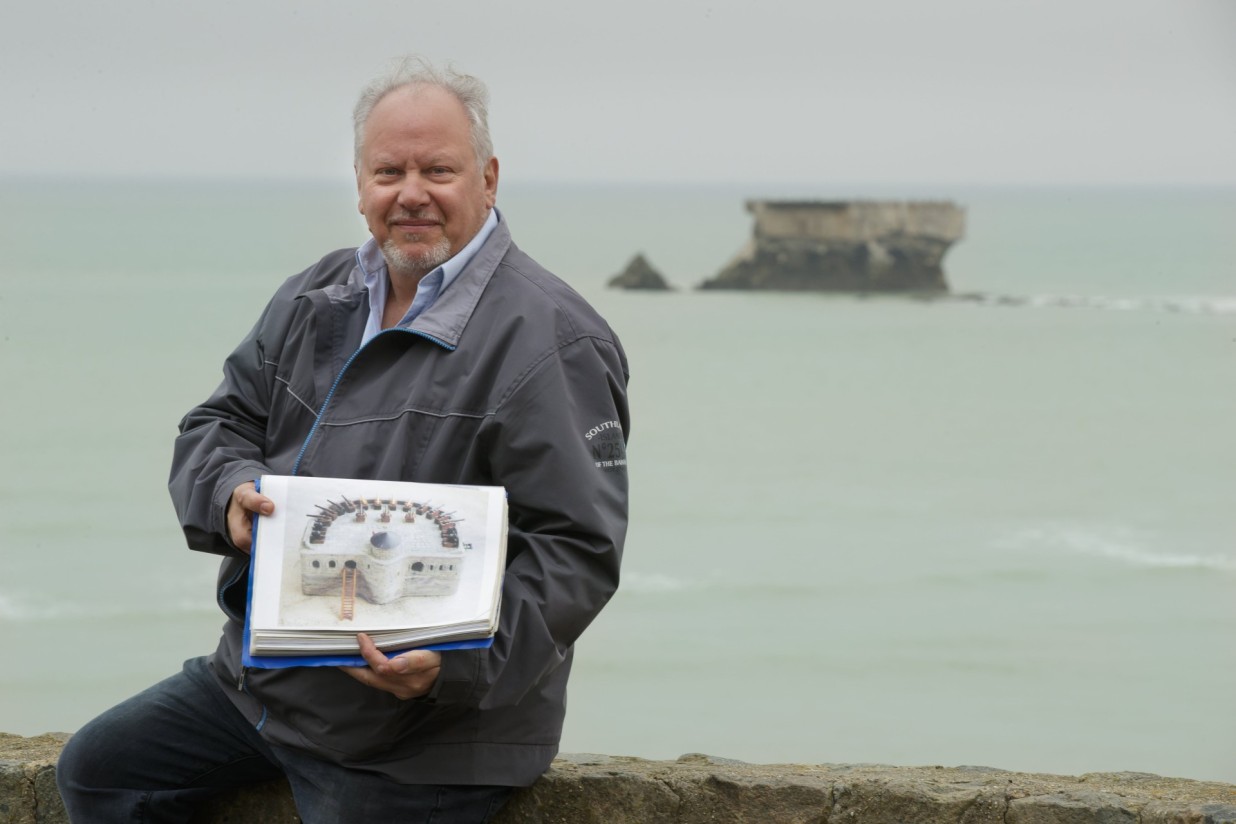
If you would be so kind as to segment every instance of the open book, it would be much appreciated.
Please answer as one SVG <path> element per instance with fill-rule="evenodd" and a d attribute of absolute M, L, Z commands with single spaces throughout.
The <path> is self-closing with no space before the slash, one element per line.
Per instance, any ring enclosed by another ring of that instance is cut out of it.
<path fill-rule="evenodd" d="M 288 476 L 262 476 L 258 489 L 275 503 L 274 515 L 257 517 L 253 547 L 244 664 L 267 667 L 330 663 L 361 663 L 356 635 L 365 631 L 382 651 L 447 644 L 482 645 L 490 643 L 497 627 L 507 534 L 506 494 L 503 488 Z"/>

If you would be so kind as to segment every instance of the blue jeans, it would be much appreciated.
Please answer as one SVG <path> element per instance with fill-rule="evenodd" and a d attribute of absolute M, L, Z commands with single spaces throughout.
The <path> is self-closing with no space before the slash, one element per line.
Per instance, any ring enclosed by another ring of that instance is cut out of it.
<path fill-rule="evenodd" d="M 226 698 L 204 658 L 187 660 L 182 671 L 98 716 L 74 735 L 63 749 L 57 768 L 57 784 L 72 822 L 188 822 L 198 801 L 221 791 L 286 776 L 299 814 L 304 824 L 342 824 L 346 822 L 485 822 L 498 812 L 512 791 L 511 787 L 412 785 L 398 784 L 379 775 L 348 769 L 293 750 L 268 745 Z"/>

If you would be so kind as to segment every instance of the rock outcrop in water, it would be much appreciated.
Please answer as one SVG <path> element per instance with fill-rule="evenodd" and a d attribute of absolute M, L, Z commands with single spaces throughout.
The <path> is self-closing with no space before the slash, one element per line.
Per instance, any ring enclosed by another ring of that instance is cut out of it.
<path fill-rule="evenodd" d="M 614 288 L 645 290 L 667 290 L 671 288 L 665 279 L 658 271 L 654 269 L 642 254 L 636 254 L 623 271 L 609 280 L 607 286 Z"/>
<path fill-rule="evenodd" d="M 748 201 L 746 207 L 755 217 L 753 237 L 746 247 L 712 279 L 700 284 L 702 289 L 755 289 L 797 291 L 946 293 L 948 289 L 941 262 L 948 249 L 964 235 L 965 214 L 961 206 L 947 202 L 861 201 Z"/>

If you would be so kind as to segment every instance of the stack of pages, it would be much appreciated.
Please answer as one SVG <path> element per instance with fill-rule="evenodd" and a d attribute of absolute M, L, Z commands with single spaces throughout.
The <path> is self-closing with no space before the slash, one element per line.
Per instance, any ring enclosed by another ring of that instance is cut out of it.
<path fill-rule="evenodd" d="M 357 633 L 365 632 L 383 651 L 491 640 L 497 629 L 508 520 L 504 488 L 284 476 L 262 476 L 258 489 L 275 503 L 274 514 L 257 518 L 252 557 L 246 663 L 257 667 L 316 663 L 291 657 L 358 655 Z"/>

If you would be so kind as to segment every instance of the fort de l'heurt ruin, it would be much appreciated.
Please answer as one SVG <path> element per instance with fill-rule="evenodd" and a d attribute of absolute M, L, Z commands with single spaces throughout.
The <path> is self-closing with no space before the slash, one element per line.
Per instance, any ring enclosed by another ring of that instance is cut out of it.
<path fill-rule="evenodd" d="M 352 619 L 355 599 L 358 595 L 373 604 L 386 604 L 408 596 L 442 596 L 456 593 L 466 545 L 461 546 L 454 516 L 429 504 L 410 500 L 347 498 L 315 506 L 320 512 L 306 525 L 300 548 L 302 592 L 306 595 L 333 595 L 341 598 L 340 618 Z"/>
<path fill-rule="evenodd" d="M 750 200 L 745 205 L 755 218 L 752 238 L 737 256 L 713 278 L 699 285 L 701 289 L 751 289 L 872 293 L 943 293 L 949 291 L 941 262 L 949 248 L 965 235 L 965 211 L 955 203 L 940 201 L 796 201 Z"/>

